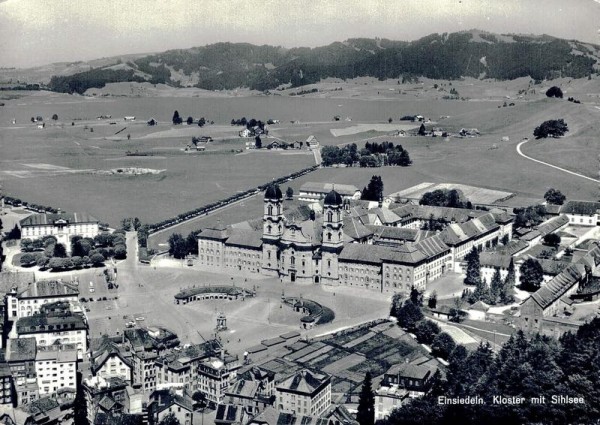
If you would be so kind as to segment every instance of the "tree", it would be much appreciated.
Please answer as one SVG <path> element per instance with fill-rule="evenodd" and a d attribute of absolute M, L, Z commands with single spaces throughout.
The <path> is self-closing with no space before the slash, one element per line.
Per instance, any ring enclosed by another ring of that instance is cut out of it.
<path fill-rule="evenodd" d="M 91 255 L 89 259 L 93 266 L 98 267 L 98 266 L 102 266 L 104 263 L 105 259 L 103 255 L 99 253 L 93 253 L 95 254 Z"/>
<path fill-rule="evenodd" d="M 426 129 L 423 123 L 422 123 L 418 131 L 418 135 L 421 136 L 425 136 L 426 134 Z"/>
<path fill-rule="evenodd" d="M 430 295 L 428 299 L 428 307 L 432 309 L 435 309 L 437 306 L 437 292 L 434 290 Z"/>
<path fill-rule="evenodd" d="M 52 115 L 51 119 L 55 121 L 58 120 L 58 116 L 56 113 Z"/>
<path fill-rule="evenodd" d="M 192 118 L 194 117 L 189 116 L 186 121 L 187 125 L 189 125 L 193 124 L 194 119 Z"/>
<path fill-rule="evenodd" d="M 175 258 L 179 259 L 183 259 L 188 253 L 187 244 L 185 240 L 182 235 L 178 233 L 175 233 L 170 236 L 168 240 L 169 246 L 169 254 Z"/>
<path fill-rule="evenodd" d="M 134 217 L 132 225 L 133 226 L 133 230 L 137 231 L 138 230 L 141 228 L 142 224 L 139 218 L 138 217 Z"/>
<path fill-rule="evenodd" d="M 375 399 L 372 387 L 372 380 L 370 371 L 367 371 L 360 392 L 356 418 L 360 425 L 374 425 L 375 419 Z"/>
<path fill-rule="evenodd" d="M 206 123 L 206 121 L 204 117 L 201 117 L 198 121 L 198 125 L 199 127 L 203 127 Z"/>
<path fill-rule="evenodd" d="M 48 263 L 48 267 L 55 270 L 62 269 L 65 267 L 65 260 L 64 258 L 56 257 L 51 257 Z"/>
<path fill-rule="evenodd" d="M 381 176 L 377 176 L 373 175 L 367 187 L 364 188 L 361 195 L 361 200 L 380 201 L 383 199 L 383 193 L 384 187 L 383 182 Z"/>
<path fill-rule="evenodd" d="M 262 141 L 259 135 L 258 134 L 255 138 L 255 148 L 257 149 L 261 149 L 262 147 Z"/>
<path fill-rule="evenodd" d="M 528 291 L 537 291 L 540 287 L 543 280 L 543 270 L 541 264 L 535 259 L 529 258 L 521 265 L 520 270 L 520 285 L 521 289 Z"/>
<path fill-rule="evenodd" d="M 82 257 L 78 256 L 73 256 L 72 255 L 71 260 L 73 267 L 78 268 L 82 267 L 83 266 L 83 262 Z"/>
<path fill-rule="evenodd" d="M 562 118 L 557 120 L 551 120 L 545 121 L 539 126 L 534 129 L 533 135 L 537 138 L 545 138 L 550 137 L 557 138 L 563 136 L 568 131 L 568 126 Z"/>
<path fill-rule="evenodd" d="M 514 285 L 515 287 L 516 275 L 515 268 L 513 259 L 511 258 L 507 272 L 507 274 L 504 280 L 502 289 L 500 293 L 500 303 L 506 304 L 512 302 L 514 299 L 513 294 L 512 296 Z"/>
<path fill-rule="evenodd" d="M 286 195 L 287 199 L 293 199 L 294 190 L 290 187 L 288 187 L 286 191 Z"/>
<path fill-rule="evenodd" d="M 20 264 L 25 267 L 31 266 L 35 264 L 36 263 L 36 259 L 34 255 L 27 253 L 23 254 L 20 259 Z"/>
<path fill-rule="evenodd" d="M 21 239 L 21 231 L 17 224 L 15 224 L 15 225 L 8 234 L 5 238 L 7 240 L 16 240 Z"/>
<path fill-rule="evenodd" d="M 178 111 L 176 110 L 175 109 L 172 120 L 173 124 L 177 125 L 182 123 L 182 119 L 180 116 Z"/>
<path fill-rule="evenodd" d="M 563 98 L 563 94 L 562 90 L 558 87 L 557 86 L 553 86 L 546 91 L 546 96 L 549 97 Z"/>
<path fill-rule="evenodd" d="M 421 307 L 423 304 L 423 293 L 417 289 L 413 286 L 411 288 L 410 297 L 410 301 L 415 305 Z"/>
<path fill-rule="evenodd" d="M 465 258 L 467 261 L 467 266 L 466 275 L 464 281 L 465 284 L 474 286 L 481 283 L 481 276 L 480 267 L 479 252 L 474 245 L 470 252 Z"/>
<path fill-rule="evenodd" d="M 41 255 L 37 257 L 36 264 L 41 269 L 45 268 L 48 264 L 49 263 L 49 259 L 48 257 L 44 255 Z"/>
<path fill-rule="evenodd" d="M 89 422 L 87 418 L 87 409 L 86 398 L 84 393 L 84 389 L 82 383 L 82 373 L 77 371 L 76 378 L 76 393 L 75 398 L 73 402 L 73 414 L 74 424 L 89 425 Z"/>
<path fill-rule="evenodd" d="M 423 319 L 416 324 L 415 329 L 415 334 L 419 342 L 423 344 L 431 344 L 436 336 L 441 332 L 440 328 L 436 323 L 432 321 L 427 319 Z"/>
<path fill-rule="evenodd" d="M 181 425 L 180 421 L 178 419 L 173 412 L 169 413 L 165 416 L 163 418 L 159 423 L 158 425 Z"/>
<path fill-rule="evenodd" d="M 490 285 L 490 289 L 489 293 L 490 295 L 488 300 L 490 304 L 496 304 L 499 300 L 504 287 L 504 283 L 501 278 L 500 269 L 496 266 Z"/>
<path fill-rule="evenodd" d="M 401 327 L 406 329 L 410 331 L 414 330 L 417 322 L 418 322 L 423 318 L 423 314 L 418 306 L 411 301 L 407 299 L 398 311 L 397 317 L 398 323 Z"/>
<path fill-rule="evenodd" d="M 198 247 L 197 232 L 191 232 L 186 238 L 186 249 L 189 254 L 192 254 L 197 255 L 198 253 Z"/>
<path fill-rule="evenodd" d="M 565 197 L 560 191 L 553 188 L 551 188 L 544 194 L 544 198 L 549 204 L 558 205 L 562 205 L 566 199 L 566 195 Z"/>
<path fill-rule="evenodd" d="M 390 125 L 393 121 L 393 120 L 390 116 L 388 119 L 388 123 L 390 123 Z"/>
<path fill-rule="evenodd" d="M 561 242 L 561 238 L 558 234 L 554 233 L 548 233 L 550 234 L 545 235 L 543 239 L 544 244 L 553 247 L 557 247 L 559 246 Z"/>
<path fill-rule="evenodd" d="M 54 249 L 53 256 L 56 257 L 63 258 L 67 257 L 66 247 L 62 243 L 58 243 L 54 245 Z"/>
<path fill-rule="evenodd" d="M 456 344 L 452 338 L 448 333 L 440 332 L 434 339 L 431 345 L 432 353 L 434 356 L 444 358 L 442 359 L 447 359 L 450 354 L 456 346 Z"/>
<path fill-rule="evenodd" d="M 127 256 L 127 251 L 126 246 L 122 244 L 119 244 L 114 246 L 114 258 L 117 259 L 125 259 Z"/>
<path fill-rule="evenodd" d="M 401 152 L 400 152 L 398 161 L 398 165 L 403 166 L 408 166 L 412 164 L 412 160 L 410 158 L 408 151 L 404 150 Z"/>

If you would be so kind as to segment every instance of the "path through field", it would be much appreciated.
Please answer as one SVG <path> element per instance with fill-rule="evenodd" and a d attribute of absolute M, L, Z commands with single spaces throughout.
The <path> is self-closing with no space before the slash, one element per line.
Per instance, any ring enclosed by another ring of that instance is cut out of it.
<path fill-rule="evenodd" d="M 524 154 L 521 150 L 521 146 L 528 142 L 530 140 L 526 140 L 519 143 L 516 148 L 518 154 L 523 157 L 532 161 L 551 167 L 570 174 L 589 180 L 600 183 L 600 180 L 596 179 L 574 172 L 557 166 L 552 164 L 535 159 Z"/>

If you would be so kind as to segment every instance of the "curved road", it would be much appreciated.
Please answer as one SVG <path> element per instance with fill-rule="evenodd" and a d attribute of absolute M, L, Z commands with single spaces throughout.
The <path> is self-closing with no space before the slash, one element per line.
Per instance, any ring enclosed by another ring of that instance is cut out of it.
<path fill-rule="evenodd" d="M 535 159 L 524 154 L 521 150 L 521 146 L 530 140 L 526 140 L 519 143 L 516 148 L 518 154 L 523 157 L 529 160 L 545 165 L 576 176 L 582 178 L 598 183 L 600 183 L 600 180 L 596 179 L 574 172 L 557 166 L 552 164 Z"/>

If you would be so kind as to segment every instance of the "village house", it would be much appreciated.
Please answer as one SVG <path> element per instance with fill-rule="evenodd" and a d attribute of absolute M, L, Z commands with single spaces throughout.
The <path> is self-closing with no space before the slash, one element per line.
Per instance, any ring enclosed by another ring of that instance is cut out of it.
<path fill-rule="evenodd" d="M 90 357 L 91 363 L 91 370 L 93 375 L 106 379 L 111 378 L 118 378 L 130 384 L 132 383 L 133 375 L 132 354 L 125 347 L 121 347 L 116 343 L 105 336 L 101 341 L 99 346 L 93 351 Z"/>
<path fill-rule="evenodd" d="M 79 292 L 77 286 L 57 280 L 43 280 L 29 283 L 25 289 L 18 291 L 17 288 L 12 288 L 10 292 L 6 294 L 5 303 L 7 311 L 7 317 L 9 321 L 14 321 L 18 319 L 40 313 L 42 306 L 59 301 L 64 301 L 73 304 L 77 304 Z"/>
<path fill-rule="evenodd" d="M 193 401 L 190 396 L 186 392 L 166 389 L 162 390 L 157 390 L 151 393 L 148 406 L 148 419 L 150 424 L 155 425 L 160 423 L 166 416 L 171 414 L 175 416 L 181 425 L 190 425 L 194 424 L 194 416 Z"/>
<path fill-rule="evenodd" d="M 128 385 L 126 382 L 118 378 L 111 378 L 105 379 L 99 376 L 95 376 L 82 381 L 82 388 L 86 402 L 88 423 L 93 424 L 97 423 L 97 416 L 101 414 L 121 414 L 129 410 L 129 394 L 127 389 Z"/>
<path fill-rule="evenodd" d="M 8 405 L 13 406 L 13 387 L 14 385 L 13 378 L 10 367 L 5 361 L 0 361 L 0 405 L 3 406 Z"/>
<path fill-rule="evenodd" d="M 327 410 L 331 404 L 331 377 L 323 373 L 317 373 L 306 369 L 302 369 L 280 383 L 276 387 L 276 401 L 277 411 L 300 415 L 315 416 L 319 416 Z"/>
<path fill-rule="evenodd" d="M 570 224 L 582 226 L 596 226 L 600 225 L 599 216 L 600 218 L 600 202 L 582 201 L 576 201 L 572 200 L 566 202 L 560 209 L 560 213 L 566 215 Z"/>
<path fill-rule="evenodd" d="M 5 353 L 5 360 L 9 367 L 13 378 L 15 393 L 15 402 L 17 406 L 29 403 L 39 398 L 39 391 L 38 382 L 36 376 L 35 363 L 37 350 L 35 338 L 25 338 L 21 339 L 9 339 L 7 345 Z"/>
<path fill-rule="evenodd" d="M 93 238 L 99 234 L 99 220 L 89 214 L 80 212 L 74 213 L 52 213 L 34 214 L 20 221 L 21 235 L 21 239 L 30 239 L 34 240 L 43 238 L 45 236 L 53 236 L 57 239 L 57 243 L 63 244 L 69 254 L 71 247 L 70 238 L 76 236 Z"/>
<path fill-rule="evenodd" d="M 35 360 L 35 368 L 40 397 L 55 394 L 60 390 L 71 389 L 74 395 L 76 388 L 77 358 L 77 351 L 73 350 L 50 350 L 46 351 L 38 351 Z"/>

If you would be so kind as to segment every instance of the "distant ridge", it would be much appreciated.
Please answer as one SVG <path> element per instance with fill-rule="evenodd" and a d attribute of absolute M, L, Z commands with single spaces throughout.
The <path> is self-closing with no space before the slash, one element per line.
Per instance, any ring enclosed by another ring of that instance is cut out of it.
<path fill-rule="evenodd" d="M 130 55 L 60 66 L 56 64 L 45 67 L 51 74 L 46 73 L 45 78 L 26 82 L 47 84 L 48 89 L 59 92 L 82 93 L 90 87 L 102 87 L 108 82 L 133 81 L 169 84 L 176 87 L 193 86 L 210 90 L 233 89 L 243 87 L 261 91 L 271 90 L 284 85 L 296 87 L 317 82 L 324 78 L 333 77 L 345 79 L 366 76 L 382 79 L 410 79 L 421 76 L 436 79 L 455 79 L 463 77 L 490 78 L 505 80 L 528 76 L 537 80 L 561 77 L 581 78 L 599 72 L 600 46 L 587 43 L 548 36 L 493 34 L 478 29 L 453 33 L 432 34 L 411 42 L 377 39 L 357 38 L 314 48 L 287 48 L 265 45 L 259 46 L 246 43 L 221 43 L 181 50 L 170 50 L 162 53 Z M 15 70 L 0 70 L 0 79 L 4 80 Z M 43 73 L 30 72 L 30 75 L 41 77 Z"/>

